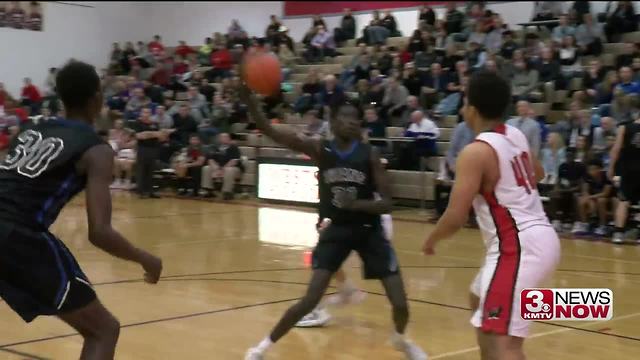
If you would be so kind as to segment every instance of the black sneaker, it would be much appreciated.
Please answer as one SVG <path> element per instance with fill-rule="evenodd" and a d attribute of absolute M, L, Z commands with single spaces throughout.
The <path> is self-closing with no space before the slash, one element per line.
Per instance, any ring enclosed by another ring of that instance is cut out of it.
<path fill-rule="evenodd" d="M 160 199 L 161 197 L 155 193 L 152 193 L 148 195 L 149 198 L 156 199 Z"/>

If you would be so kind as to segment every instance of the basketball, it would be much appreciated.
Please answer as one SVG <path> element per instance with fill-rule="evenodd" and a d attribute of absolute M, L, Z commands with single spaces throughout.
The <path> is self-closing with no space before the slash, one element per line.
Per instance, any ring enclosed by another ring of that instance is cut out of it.
<path fill-rule="evenodd" d="M 280 63 L 276 56 L 270 53 L 262 52 L 257 52 L 252 54 L 248 54 L 245 58 L 244 63 L 245 68 L 244 73 L 245 81 L 250 89 L 264 96 L 272 96 L 278 92 L 282 78 Z"/>

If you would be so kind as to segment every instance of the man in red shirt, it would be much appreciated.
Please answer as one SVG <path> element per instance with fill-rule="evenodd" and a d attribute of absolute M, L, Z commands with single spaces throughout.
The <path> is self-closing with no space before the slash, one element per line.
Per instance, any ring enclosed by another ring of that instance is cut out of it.
<path fill-rule="evenodd" d="M 159 57 L 163 55 L 165 49 L 161 41 L 161 37 L 159 35 L 155 35 L 153 41 L 148 44 L 148 48 L 151 54 L 155 57 Z"/>
<path fill-rule="evenodd" d="M 187 58 L 189 54 L 194 54 L 197 52 L 191 48 L 191 47 L 187 45 L 185 41 L 180 41 L 178 46 L 175 51 L 175 54 L 182 57 Z"/>
<path fill-rule="evenodd" d="M 213 51 L 211 55 L 211 64 L 213 69 L 209 70 L 213 73 L 213 78 L 221 77 L 225 78 L 229 76 L 229 73 L 233 66 L 232 56 L 230 52 L 227 48 L 223 47 L 224 48 L 218 48 Z"/>
<path fill-rule="evenodd" d="M 24 81 L 25 86 L 22 88 L 21 97 L 23 106 L 27 106 L 31 108 L 31 114 L 38 114 L 40 105 L 42 100 L 42 97 L 39 90 L 32 82 L 30 78 L 25 78 Z"/>
<path fill-rule="evenodd" d="M 165 88 L 169 85 L 171 74 L 167 69 L 165 63 L 158 62 L 154 71 L 150 77 L 150 81 L 154 84 L 161 87 Z"/>

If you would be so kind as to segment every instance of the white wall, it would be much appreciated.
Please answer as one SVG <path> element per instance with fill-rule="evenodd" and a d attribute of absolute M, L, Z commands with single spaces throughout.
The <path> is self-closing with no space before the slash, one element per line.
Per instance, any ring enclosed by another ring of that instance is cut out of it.
<path fill-rule="evenodd" d="M 112 42 L 129 39 L 134 29 L 135 20 L 139 17 L 137 12 L 138 8 L 128 3 L 92 2 L 83 4 L 89 6 L 78 6 L 48 2 L 42 2 L 44 15 L 43 31 L 39 32 L 2 28 L 0 32 L 0 44 L 4 45 L 0 59 L 0 80 L 14 96 L 19 96 L 23 77 L 31 77 L 37 86 L 42 87 L 50 67 L 59 67 L 72 57 L 101 67 L 107 63 Z"/>
<path fill-rule="evenodd" d="M 140 2 L 135 4 L 144 9 L 144 16 L 139 20 L 143 22 L 140 27 L 139 33 L 134 36 L 134 40 L 147 40 L 156 33 L 162 36 L 164 44 L 168 46 L 176 46 L 179 40 L 184 40 L 191 45 L 201 45 L 206 37 L 211 37 L 214 32 L 226 33 L 233 19 L 238 19 L 240 23 L 250 35 L 263 36 L 269 21 L 269 15 L 274 14 L 281 17 L 283 5 L 281 1 L 250 1 L 245 2 Z"/>

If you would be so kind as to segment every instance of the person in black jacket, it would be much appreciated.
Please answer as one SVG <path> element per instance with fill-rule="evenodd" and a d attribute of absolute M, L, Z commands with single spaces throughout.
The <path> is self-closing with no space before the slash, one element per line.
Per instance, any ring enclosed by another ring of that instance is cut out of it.
<path fill-rule="evenodd" d="M 429 6 L 422 5 L 420 9 L 419 16 L 419 22 L 424 21 L 425 24 L 430 26 L 434 26 L 436 18 L 436 16 L 434 10 Z"/>
<path fill-rule="evenodd" d="M 621 34 L 636 31 L 638 28 L 638 23 L 635 11 L 633 1 L 618 1 L 616 9 L 607 19 L 605 27 L 605 32 L 608 42 L 616 42 L 618 34 Z"/>
<path fill-rule="evenodd" d="M 208 161 L 208 165 L 203 168 L 202 175 L 202 187 L 208 191 L 207 197 L 213 197 L 213 179 L 222 179 L 222 192 L 224 200 L 229 200 L 233 198 L 233 190 L 236 182 L 242 175 L 244 171 L 244 167 L 241 160 L 241 154 L 238 146 L 233 143 L 230 134 L 222 132 L 219 136 L 219 147 L 209 154 Z"/>
<path fill-rule="evenodd" d="M 395 18 L 392 14 L 390 10 L 385 10 L 384 12 L 384 16 L 381 21 L 382 21 L 382 26 L 383 26 L 389 30 L 391 38 L 392 37 L 401 35 L 397 28 L 397 22 Z"/>
<path fill-rule="evenodd" d="M 334 39 L 336 43 L 340 45 L 347 40 L 355 38 L 356 30 L 356 21 L 351 12 L 351 9 L 345 8 L 343 17 L 341 20 L 340 27 L 334 29 Z"/>

